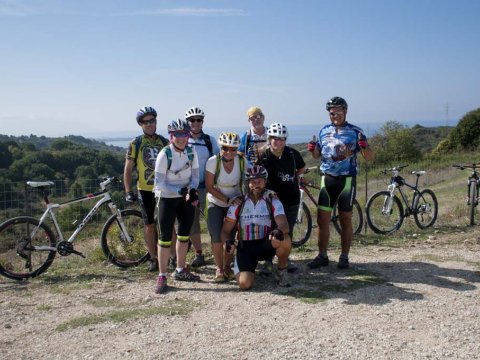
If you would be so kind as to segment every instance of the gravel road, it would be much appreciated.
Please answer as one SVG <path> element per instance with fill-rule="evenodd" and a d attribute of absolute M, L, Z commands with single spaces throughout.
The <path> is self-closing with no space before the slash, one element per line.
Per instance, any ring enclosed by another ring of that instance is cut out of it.
<path fill-rule="evenodd" d="M 57 277 L 48 281 L 38 279 L 21 283 L 0 278 L 0 343 L 2 359 L 165 359 L 280 359 L 475 359 L 480 352 L 480 244 L 479 231 L 429 239 L 398 248 L 379 246 L 355 246 L 351 255 L 352 268 L 338 271 L 334 260 L 328 267 L 317 270 L 307 270 L 306 263 L 313 254 L 295 253 L 294 257 L 301 269 L 291 277 L 294 285 L 287 289 L 277 287 L 270 277 L 259 277 L 253 291 L 240 292 L 234 284 L 213 284 L 212 278 L 214 271 L 211 264 L 201 270 L 202 282 L 193 284 L 170 281 L 174 289 L 161 297 L 153 293 L 155 275 L 137 271 L 106 271 L 104 276 Z M 338 254 L 332 253 L 331 259 L 336 260 Z"/>

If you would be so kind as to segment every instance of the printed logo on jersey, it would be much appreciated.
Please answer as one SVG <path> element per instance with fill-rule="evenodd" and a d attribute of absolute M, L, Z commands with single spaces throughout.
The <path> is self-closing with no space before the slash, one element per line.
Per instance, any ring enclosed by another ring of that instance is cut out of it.
<path fill-rule="evenodd" d="M 278 172 L 277 175 L 277 177 L 281 179 L 282 182 L 294 182 L 294 176 L 293 176 L 289 174 L 285 174 L 282 172 Z"/>
<path fill-rule="evenodd" d="M 351 149 L 355 149 L 355 144 L 345 143 L 340 139 L 331 136 L 328 143 L 323 146 L 323 150 L 322 152 L 325 157 L 331 157 L 335 161 L 341 161 L 352 155 L 355 152 Z M 353 144 L 353 148 L 352 147 Z"/>
<path fill-rule="evenodd" d="M 144 163 L 148 169 L 154 170 L 155 166 L 156 159 L 159 153 L 161 148 L 159 147 L 144 147 L 142 150 L 142 158 Z"/>

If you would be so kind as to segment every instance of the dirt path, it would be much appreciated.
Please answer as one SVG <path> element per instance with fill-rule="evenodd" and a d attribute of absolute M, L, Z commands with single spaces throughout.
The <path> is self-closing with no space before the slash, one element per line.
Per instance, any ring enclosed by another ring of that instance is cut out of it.
<path fill-rule="evenodd" d="M 351 254 L 352 269 L 339 271 L 334 260 L 329 267 L 313 271 L 306 268 L 307 259 L 313 254 L 298 253 L 294 255 L 301 270 L 293 276 L 294 286 L 288 289 L 276 287 L 271 278 L 259 278 L 253 291 L 239 292 L 234 284 L 215 284 L 210 280 L 214 270 L 211 265 L 201 270 L 203 282 L 196 284 L 171 282 L 175 289 L 163 296 L 153 295 L 154 275 L 146 274 L 142 268 L 137 271 L 104 271 L 103 275 L 86 274 L 76 277 L 68 276 L 37 279 L 22 284 L 0 278 L 0 346 L 3 359 L 151 359 L 166 358 L 189 359 L 274 359 L 283 358 L 314 359 L 325 357 L 336 359 L 452 359 L 474 359 L 480 352 L 480 243 L 477 231 L 467 234 L 458 234 L 399 248 L 376 246 L 356 246 Z"/>

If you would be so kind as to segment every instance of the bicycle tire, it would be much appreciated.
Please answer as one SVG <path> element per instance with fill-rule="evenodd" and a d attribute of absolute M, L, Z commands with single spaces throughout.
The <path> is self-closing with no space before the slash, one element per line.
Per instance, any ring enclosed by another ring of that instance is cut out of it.
<path fill-rule="evenodd" d="M 371 196 L 366 205 L 366 216 L 369 227 L 377 234 L 389 234 L 398 230 L 402 225 L 404 217 L 403 207 L 399 199 L 395 194 L 393 200 L 389 191 L 381 191 Z M 392 199 L 390 214 L 386 214 L 383 210 L 385 205 Z"/>
<path fill-rule="evenodd" d="M 308 241 L 312 231 L 312 220 L 311 213 L 308 207 L 305 202 L 301 202 L 301 207 L 293 230 L 292 245 L 293 248 L 297 248 L 303 245 Z"/>
<path fill-rule="evenodd" d="M 31 217 L 22 216 L 9 219 L 0 225 L 0 274 L 11 279 L 18 280 L 22 280 L 35 277 L 46 271 L 52 263 L 56 255 L 56 239 L 54 234 L 48 225 L 43 222 L 35 233 L 33 239 L 31 239 L 31 233 L 34 228 L 39 226 L 39 220 Z M 33 250 L 30 245 L 37 246 L 46 246 L 55 248 L 55 250 Z"/>
<path fill-rule="evenodd" d="M 356 199 L 353 203 L 352 214 L 352 223 L 353 235 L 356 235 L 360 234 L 363 227 L 363 213 L 360 205 Z M 340 236 L 341 234 L 341 227 L 339 223 L 338 216 L 339 211 L 338 210 L 338 203 L 334 208 L 332 212 L 332 221 L 335 229 Z"/>
<path fill-rule="evenodd" d="M 419 193 L 421 194 L 417 194 L 415 198 L 413 207 L 414 211 L 414 218 L 416 223 L 419 228 L 424 229 L 428 228 L 434 224 L 437 218 L 438 212 L 438 202 L 435 195 L 433 191 L 429 189 L 425 189 Z"/>
<path fill-rule="evenodd" d="M 469 185 L 469 214 L 470 226 L 476 225 L 475 224 L 475 219 L 474 221 L 476 204 L 477 193 L 476 195 L 477 188 L 476 183 L 475 181 L 471 181 Z"/>
<path fill-rule="evenodd" d="M 127 242 L 119 223 L 116 214 L 112 215 L 106 222 L 103 227 L 101 234 L 101 244 L 102 250 L 109 262 L 121 268 L 126 268 L 139 265 L 147 261 L 150 257 L 146 249 L 144 241 L 144 222 L 140 211 L 132 209 L 121 210 L 121 215 L 124 223 L 133 242 Z"/>

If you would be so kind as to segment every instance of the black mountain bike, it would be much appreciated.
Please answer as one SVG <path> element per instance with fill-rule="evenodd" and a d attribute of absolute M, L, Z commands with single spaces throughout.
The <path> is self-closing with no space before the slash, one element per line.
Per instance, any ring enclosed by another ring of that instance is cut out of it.
<path fill-rule="evenodd" d="M 399 176 L 399 172 L 409 165 L 404 165 L 380 171 L 385 175 L 389 172 L 393 173 L 387 190 L 378 192 L 372 195 L 368 201 L 366 207 L 366 212 L 367 222 L 369 226 L 375 233 L 382 234 L 388 234 L 397 231 L 401 226 L 405 217 L 414 216 L 415 222 L 419 228 L 424 229 L 433 225 L 437 219 L 438 211 L 438 202 L 433 191 L 429 189 L 420 190 L 418 187 L 419 178 L 427 172 L 423 171 L 412 171 L 412 174 L 416 175 L 416 180 L 415 185 L 408 184 L 403 177 Z M 404 187 L 405 186 L 413 190 L 413 196 L 410 204 Z M 397 189 L 401 197 L 400 199 L 396 194 Z M 401 205 L 403 200 L 405 208 Z"/>
<path fill-rule="evenodd" d="M 467 169 L 471 169 L 471 173 L 468 179 L 467 184 L 467 204 L 469 207 L 469 213 L 470 225 L 475 225 L 475 210 L 478 204 L 479 198 L 480 183 L 480 179 L 476 169 L 480 169 L 480 164 L 472 164 L 456 164 L 452 166 L 461 170 Z"/>

